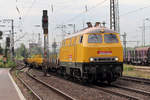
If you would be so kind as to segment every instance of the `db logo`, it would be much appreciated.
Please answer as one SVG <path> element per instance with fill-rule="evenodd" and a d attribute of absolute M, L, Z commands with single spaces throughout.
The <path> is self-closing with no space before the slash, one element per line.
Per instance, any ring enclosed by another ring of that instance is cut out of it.
<path fill-rule="evenodd" d="M 111 55 L 112 53 L 112 51 L 97 51 L 97 54 L 104 55 Z"/>

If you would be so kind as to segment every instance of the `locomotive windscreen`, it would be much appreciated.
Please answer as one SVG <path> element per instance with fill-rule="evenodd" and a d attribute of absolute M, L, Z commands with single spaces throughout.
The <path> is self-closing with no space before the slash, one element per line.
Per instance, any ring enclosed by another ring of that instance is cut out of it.
<path fill-rule="evenodd" d="M 114 34 L 104 34 L 104 39 L 105 43 L 118 43 L 118 40 L 116 35 Z"/>
<path fill-rule="evenodd" d="M 88 35 L 88 43 L 102 43 L 102 35 L 92 34 L 90 35 Z"/>

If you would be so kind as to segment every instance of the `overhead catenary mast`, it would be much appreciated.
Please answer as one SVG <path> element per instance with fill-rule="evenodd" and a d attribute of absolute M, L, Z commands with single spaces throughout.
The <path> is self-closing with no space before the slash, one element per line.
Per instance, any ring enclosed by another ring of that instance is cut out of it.
<path fill-rule="evenodd" d="M 119 6 L 119 0 L 115 0 L 116 2 L 115 3 L 116 15 L 116 31 L 120 33 L 120 19 Z"/>
<path fill-rule="evenodd" d="M 119 14 L 119 0 L 110 0 L 110 29 L 112 29 L 117 32 L 120 32 L 120 22 L 119 19 L 120 21 Z"/>
<path fill-rule="evenodd" d="M 40 48 L 42 44 L 40 32 L 38 35 L 38 45 Z"/>

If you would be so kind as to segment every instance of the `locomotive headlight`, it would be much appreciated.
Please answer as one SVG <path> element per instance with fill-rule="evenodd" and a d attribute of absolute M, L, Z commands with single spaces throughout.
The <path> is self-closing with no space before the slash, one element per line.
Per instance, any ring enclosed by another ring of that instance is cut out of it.
<path fill-rule="evenodd" d="M 118 61 L 120 59 L 116 57 L 115 60 L 116 61 Z"/>
<path fill-rule="evenodd" d="M 90 58 L 90 61 L 93 62 L 94 60 L 94 58 Z"/>

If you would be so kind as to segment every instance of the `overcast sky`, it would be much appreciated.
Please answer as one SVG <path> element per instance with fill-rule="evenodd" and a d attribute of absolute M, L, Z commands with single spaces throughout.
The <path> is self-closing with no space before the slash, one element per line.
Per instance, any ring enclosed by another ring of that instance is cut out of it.
<path fill-rule="evenodd" d="M 33 41 L 33 42 L 37 41 L 38 35 L 38 33 L 42 33 L 42 31 L 40 27 L 35 27 L 35 25 L 41 25 L 42 10 L 47 9 L 49 14 L 49 33 L 50 41 L 51 43 L 55 37 L 57 41 L 60 41 L 62 33 L 61 34 L 61 29 L 56 28 L 56 27 L 61 25 L 76 24 L 76 30 L 79 30 L 83 28 L 83 23 L 87 23 L 85 22 L 90 21 L 94 23 L 97 21 L 103 22 L 104 20 L 107 24 L 107 27 L 109 27 L 109 1 L 111 0 L 0 0 L 0 5 L 1 9 L 0 10 L 1 14 L 0 15 L 0 19 L 14 19 L 15 23 L 15 30 L 17 34 L 15 35 L 15 39 L 17 39 L 24 34 L 26 34 L 24 38 L 20 41 L 15 44 L 18 45 L 19 43 L 23 43 L 28 44 L 29 41 Z M 148 17 L 150 17 L 150 0 L 119 0 L 120 8 L 120 19 L 121 35 L 125 32 L 128 34 L 127 39 L 131 41 L 141 41 L 141 33 L 142 31 L 140 27 L 143 25 L 143 20 Z M 146 43 L 150 45 L 150 37 L 149 30 L 150 28 L 147 27 L 146 32 Z M 0 22 L 0 25 L 4 25 L 8 26 L 4 28 L 0 26 L 0 30 L 10 30 L 10 23 L 6 23 Z M 73 31 L 72 27 L 67 26 L 66 32 L 70 32 L 71 33 Z M 146 26 L 150 26 L 150 22 L 149 21 L 145 21 Z M 134 46 L 137 44 L 135 43 L 131 43 L 127 45 L 130 46 Z M 85 10 L 85 5 L 87 5 L 88 11 L 86 14 Z M 53 11 L 52 13 L 52 9 L 51 5 L 53 5 Z M 20 21 L 19 17 L 21 17 Z"/>

